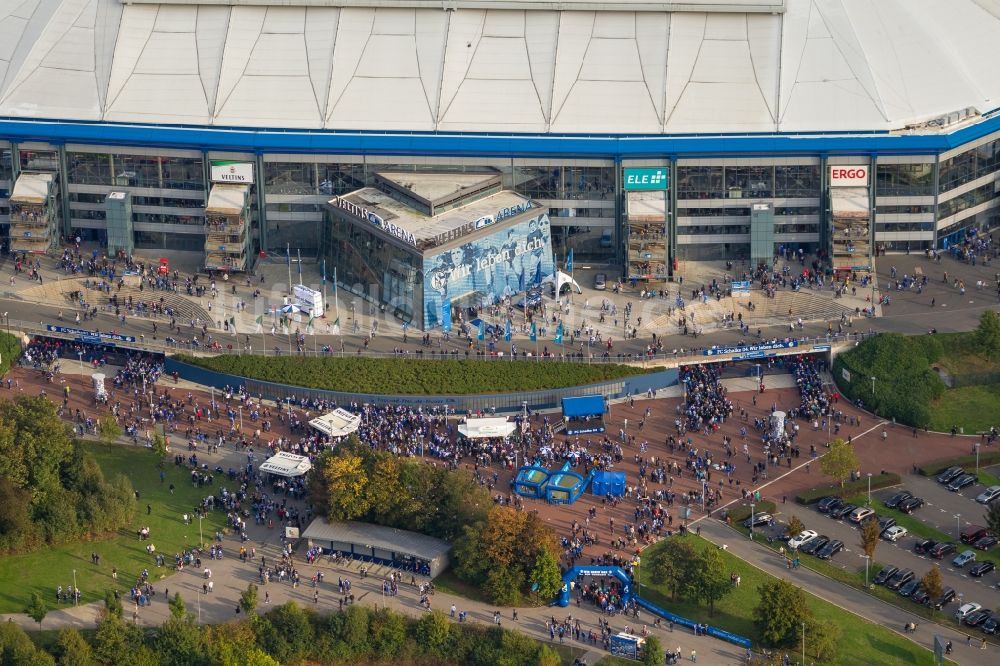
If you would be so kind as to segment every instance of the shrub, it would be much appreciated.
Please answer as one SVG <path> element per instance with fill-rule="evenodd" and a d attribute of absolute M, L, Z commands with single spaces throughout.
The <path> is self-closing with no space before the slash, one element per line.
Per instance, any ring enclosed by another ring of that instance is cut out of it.
<path fill-rule="evenodd" d="M 812 504 L 828 496 L 846 497 L 868 491 L 868 479 L 866 477 L 847 483 L 842 487 L 837 485 L 824 486 L 802 492 L 796 496 L 795 501 L 801 504 L 807 505 Z M 874 490 L 897 485 L 901 483 L 901 477 L 894 473 L 884 473 L 877 475 L 873 475 L 871 479 L 871 489 Z"/>
<path fill-rule="evenodd" d="M 748 503 L 729 510 L 727 515 L 733 522 L 737 522 L 745 520 L 751 516 L 751 509 Z M 767 513 L 773 513 L 776 508 L 776 503 L 769 501 L 754 502 L 753 514 Z"/>
<path fill-rule="evenodd" d="M 193 357 L 181 355 L 174 357 L 177 361 L 219 372 L 246 378 L 316 389 L 372 394 L 411 395 L 464 395 L 552 389 L 584 385 L 646 373 L 647 369 L 617 364 L 591 364 L 551 361 L 534 363 L 526 361 L 446 360 L 347 358 L 326 358 L 238 356 Z"/>
<path fill-rule="evenodd" d="M 21 345 L 19 340 L 16 336 L 3 332 L 0 335 L 0 376 L 4 376 L 15 361 L 21 356 Z"/>
<path fill-rule="evenodd" d="M 940 460 L 924 464 L 918 468 L 918 472 L 924 476 L 935 476 L 950 467 L 955 466 L 966 468 L 975 466 L 977 458 L 975 454 Z M 981 451 L 978 458 L 980 467 L 992 465 L 1000 462 L 1000 451 Z"/>

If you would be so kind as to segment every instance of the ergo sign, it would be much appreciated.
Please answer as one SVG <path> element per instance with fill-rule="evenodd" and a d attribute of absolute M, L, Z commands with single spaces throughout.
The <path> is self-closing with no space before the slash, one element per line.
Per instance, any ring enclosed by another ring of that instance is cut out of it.
<path fill-rule="evenodd" d="M 831 165 L 829 168 L 830 180 L 829 187 L 850 186 L 868 186 L 869 167 L 864 165 Z"/>

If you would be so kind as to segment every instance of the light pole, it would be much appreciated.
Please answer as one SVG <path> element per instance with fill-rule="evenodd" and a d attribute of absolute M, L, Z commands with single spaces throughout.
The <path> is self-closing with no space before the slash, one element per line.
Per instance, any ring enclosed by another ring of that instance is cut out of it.
<path fill-rule="evenodd" d="M 868 491 L 867 506 L 871 507 L 871 485 L 872 473 L 867 473 L 868 487 Z"/>
<path fill-rule="evenodd" d="M 872 395 L 874 399 L 875 391 L 875 383 L 876 379 L 873 375 L 871 378 L 872 386 Z"/>
<path fill-rule="evenodd" d="M 960 524 L 961 522 L 961 515 L 959 514 L 955 514 L 956 522 L 956 536 L 960 536 L 961 530 Z"/>
<path fill-rule="evenodd" d="M 76 577 L 76 571 L 77 570 L 73 569 L 73 578 L 74 584 L 73 582 L 74 594 L 74 606 L 77 606 L 79 597 L 77 584 Z"/>
<path fill-rule="evenodd" d="M 83 370 L 82 360 L 83 352 L 82 350 L 81 350 L 77 352 L 78 356 L 79 363 L 81 371 Z"/>
<path fill-rule="evenodd" d="M 754 525 L 754 512 L 755 504 L 751 502 L 750 506 L 751 510 L 750 533 L 749 537 L 753 541 Z"/>
<path fill-rule="evenodd" d="M 978 477 L 979 467 L 979 460 L 980 446 L 980 442 L 976 442 L 974 446 L 975 446 L 976 458 L 976 473 Z"/>
<path fill-rule="evenodd" d="M 805 631 L 806 623 L 802 621 L 802 664 L 805 665 Z"/>
<path fill-rule="evenodd" d="M 202 528 L 202 521 L 203 517 L 199 510 L 199 530 L 200 548 L 204 547 L 203 533 Z"/>
<path fill-rule="evenodd" d="M 869 565 L 870 557 L 866 554 L 859 555 L 865 560 L 865 588 L 867 589 L 869 586 Z"/>

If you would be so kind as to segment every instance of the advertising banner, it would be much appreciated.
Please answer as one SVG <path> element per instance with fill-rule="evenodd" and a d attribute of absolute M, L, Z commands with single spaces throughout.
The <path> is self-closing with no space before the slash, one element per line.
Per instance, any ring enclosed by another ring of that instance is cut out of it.
<path fill-rule="evenodd" d="M 441 306 L 444 301 L 470 295 L 477 295 L 476 305 L 485 302 L 494 303 L 505 297 L 515 295 L 554 277 L 555 270 L 552 252 L 550 222 L 547 214 L 543 213 L 507 229 L 502 229 L 482 238 L 424 258 L 424 329 L 442 325 Z"/>
<path fill-rule="evenodd" d="M 667 166 L 662 167 L 644 168 L 623 168 L 623 190 L 632 191 L 666 190 L 668 186 L 668 175 Z"/>
<path fill-rule="evenodd" d="M 211 182 L 250 184 L 254 183 L 254 163 L 227 161 L 212 161 L 210 169 Z"/>
<path fill-rule="evenodd" d="M 866 165 L 832 165 L 829 167 L 830 179 L 830 187 L 845 187 L 849 186 L 858 187 L 867 187 L 869 179 L 869 167 Z"/>

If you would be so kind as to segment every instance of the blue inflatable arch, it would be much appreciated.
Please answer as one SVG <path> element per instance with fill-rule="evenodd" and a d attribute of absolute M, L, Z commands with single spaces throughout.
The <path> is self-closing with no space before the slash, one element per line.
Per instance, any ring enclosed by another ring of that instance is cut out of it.
<path fill-rule="evenodd" d="M 632 599 L 632 580 L 622 568 L 614 566 L 576 566 L 567 571 L 563 576 L 564 583 L 557 603 L 561 607 L 567 607 L 570 602 L 571 585 L 580 576 L 593 577 L 605 577 L 612 576 L 618 579 L 622 584 L 622 604 L 626 604 Z"/>

